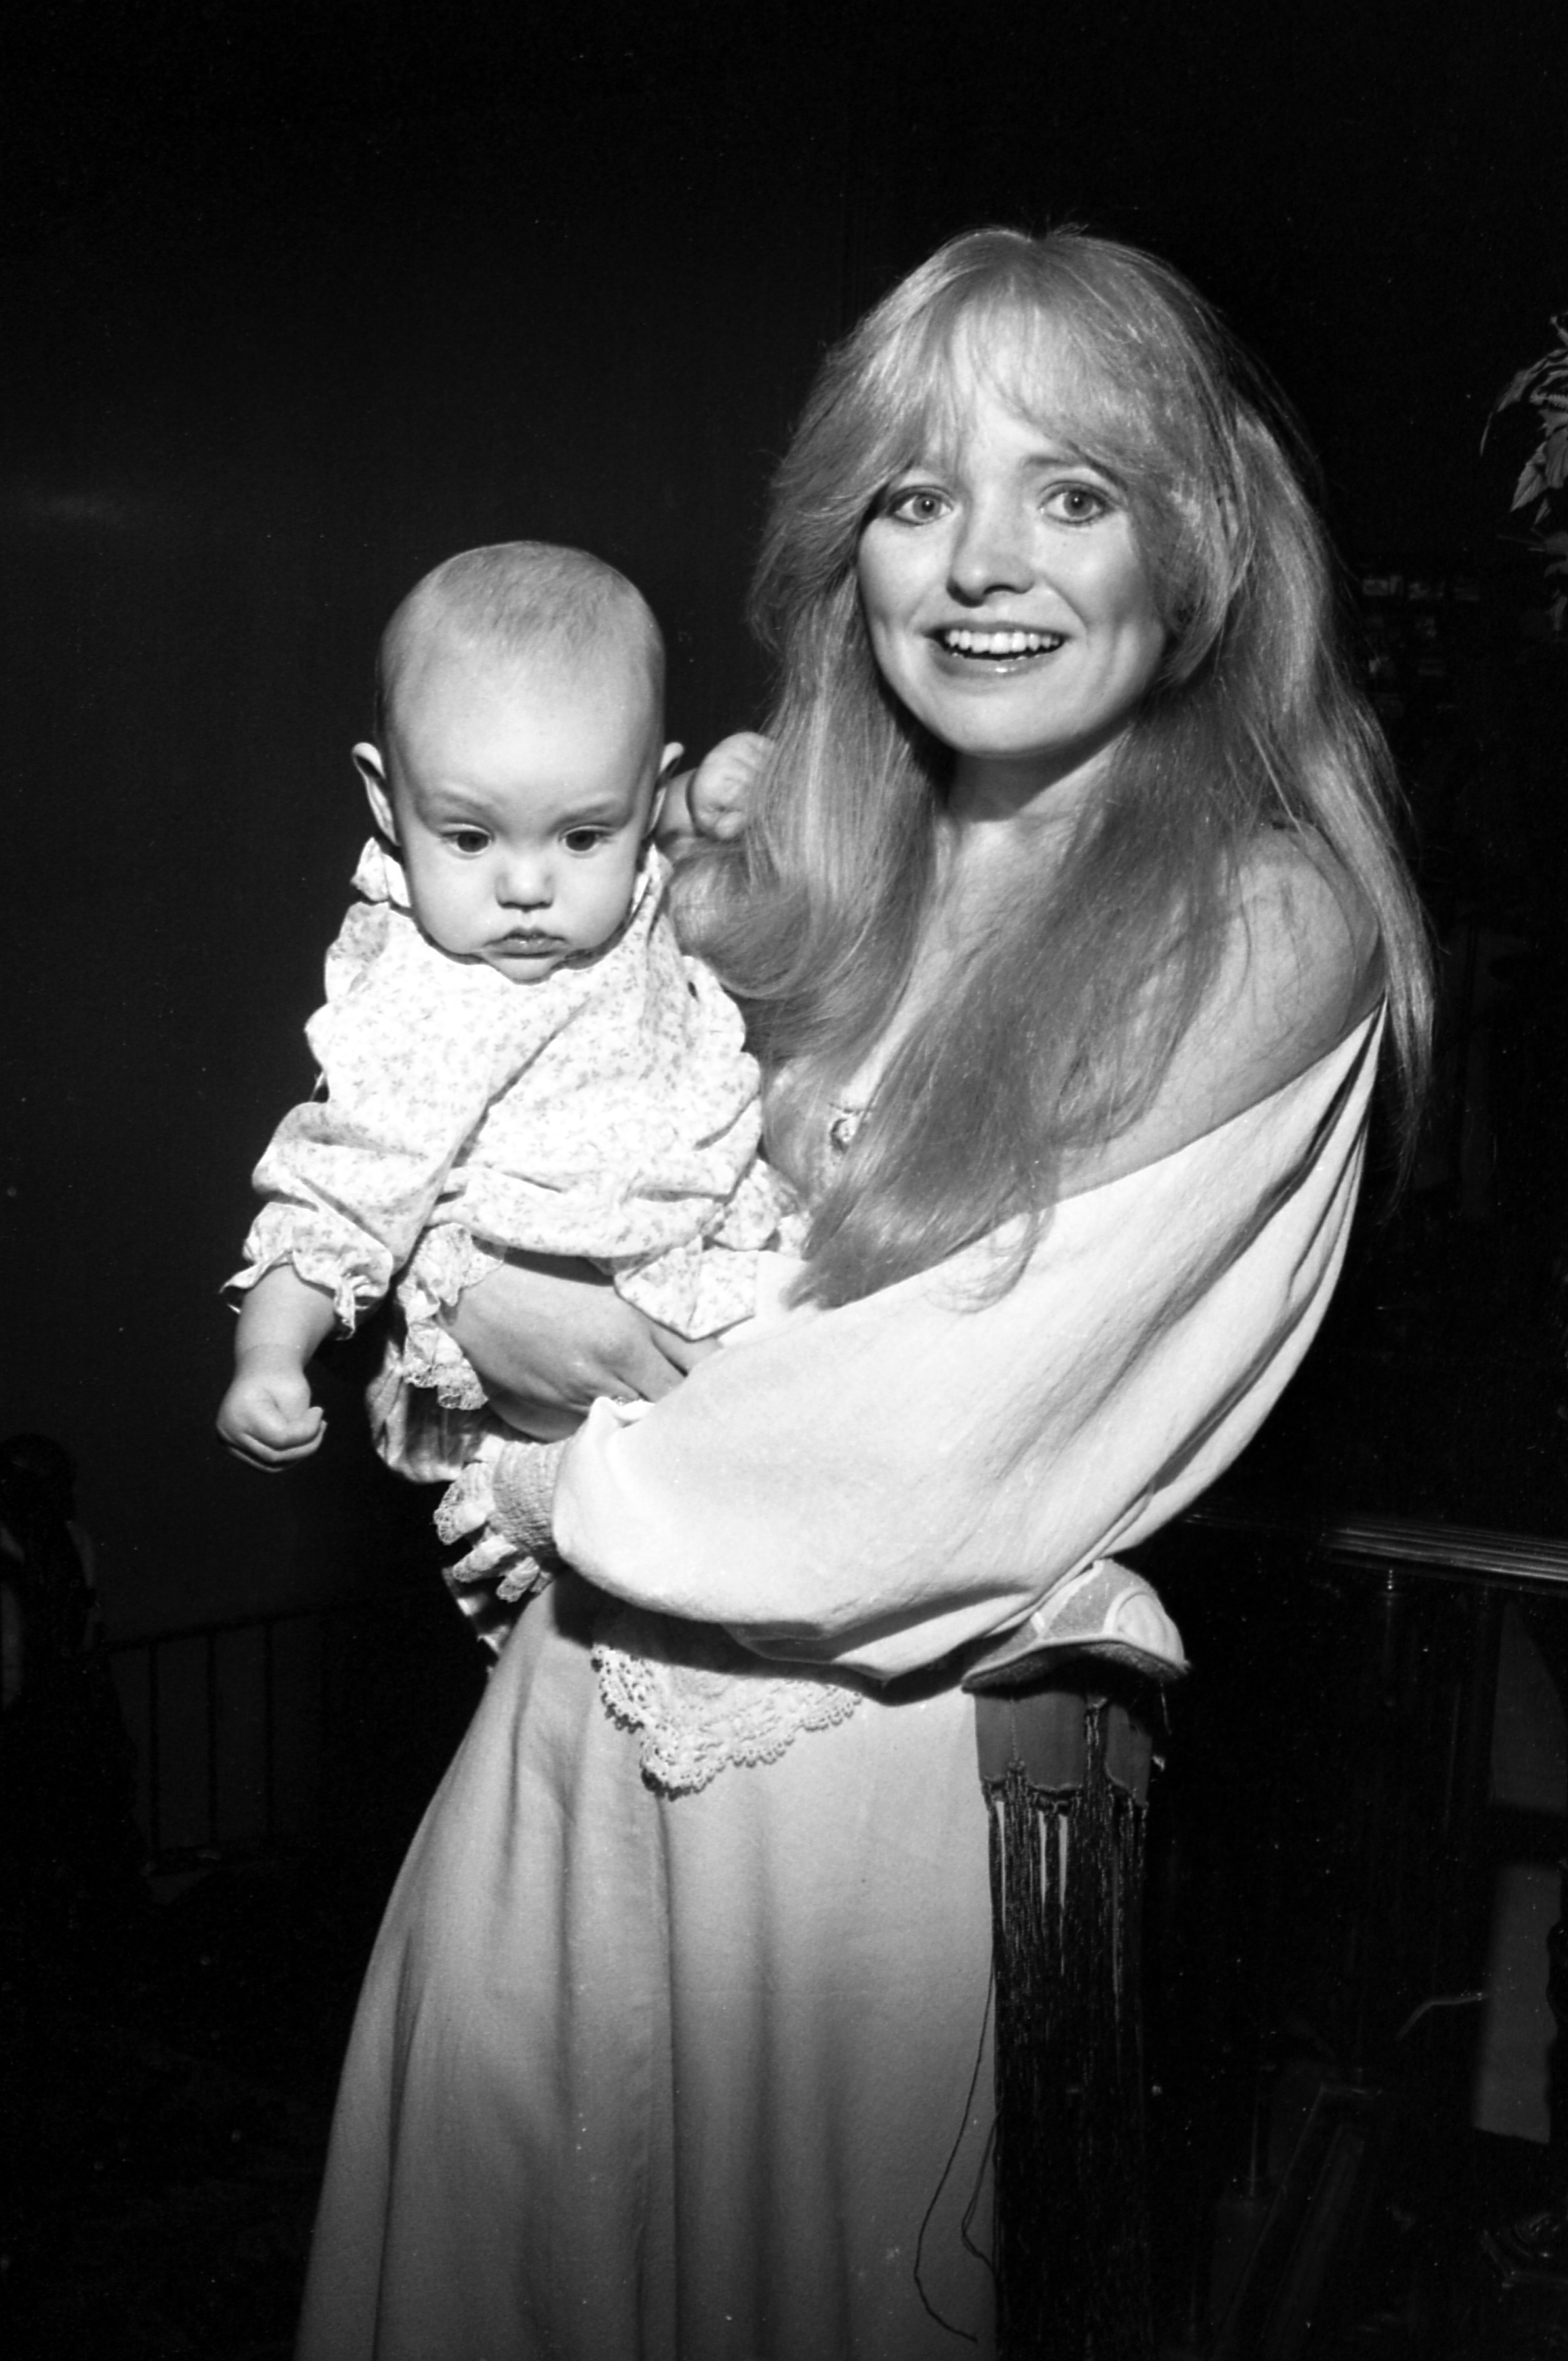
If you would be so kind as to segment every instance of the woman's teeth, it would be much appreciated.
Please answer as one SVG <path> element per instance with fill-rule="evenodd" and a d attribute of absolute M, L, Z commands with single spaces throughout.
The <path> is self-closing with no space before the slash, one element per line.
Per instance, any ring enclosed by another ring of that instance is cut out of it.
<path fill-rule="evenodd" d="M 949 652 L 970 656 L 994 659 L 1045 653 L 1062 645 L 1062 636 L 1028 630 L 979 631 L 966 628 L 945 630 L 939 634 L 942 646 Z"/>

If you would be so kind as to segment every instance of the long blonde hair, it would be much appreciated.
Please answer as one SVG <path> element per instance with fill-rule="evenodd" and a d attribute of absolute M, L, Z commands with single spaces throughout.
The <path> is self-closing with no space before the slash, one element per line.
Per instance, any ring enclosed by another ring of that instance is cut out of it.
<path fill-rule="evenodd" d="M 1430 986 L 1424 927 L 1387 818 L 1394 791 L 1383 740 L 1338 654 L 1331 559 L 1284 417 L 1209 307 L 1169 266 L 1127 247 L 1070 229 L 1042 236 L 990 229 L 952 240 L 896 287 L 826 360 L 778 476 L 753 593 L 753 622 L 780 664 L 772 762 L 743 838 L 694 866 L 681 887 L 687 934 L 747 1006 L 755 1045 L 771 1072 L 771 1152 L 803 1170 L 811 1130 L 884 1031 L 908 980 L 935 877 L 937 840 L 953 757 L 900 706 L 876 670 L 861 614 L 855 565 L 860 536 L 891 482 L 956 425 L 962 360 L 971 355 L 1018 413 L 1037 416 L 1048 387 L 1050 433 L 1121 488 L 1168 642 L 1158 677 L 1117 747 L 1061 869 L 1047 885 L 1023 876 L 1001 921 L 974 945 L 948 994 L 894 1056 L 813 1219 L 807 1292 L 825 1303 L 847 1301 L 928 1266 L 1022 1214 L 1014 1275 L 1048 1210 L 1062 1154 L 1116 1136 L 1142 1113 L 1213 976 L 1244 850 L 1269 824 L 1317 832 L 1365 894 L 1380 928 L 1398 1089 L 1409 1126 L 1425 1068 Z"/>

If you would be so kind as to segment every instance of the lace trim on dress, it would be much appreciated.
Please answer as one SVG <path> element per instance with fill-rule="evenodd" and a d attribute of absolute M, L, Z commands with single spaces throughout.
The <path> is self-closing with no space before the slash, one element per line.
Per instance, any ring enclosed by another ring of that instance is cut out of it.
<path fill-rule="evenodd" d="M 639 1735 L 641 1769 L 647 1784 L 669 1795 L 696 1793 L 729 1767 L 753 1767 L 778 1760 L 799 1734 L 843 1722 L 855 1711 L 864 1692 L 855 1676 L 842 1674 L 780 1675 L 717 1627 L 669 1618 L 616 1604 L 598 1612 L 592 1655 L 604 1707 L 618 1726 Z"/>
<path fill-rule="evenodd" d="M 481 1382 L 456 1342 L 440 1323 L 441 1314 L 455 1306 L 462 1294 L 501 1266 L 503 1257 L 484 1247 L 461 1224 L 435 1223 L 422 1234 L 397 1290 L 407 1326 L 400 1364 L 401 1376 L 412 1385 L 433 1389 L 444 1408 L 461 1411 L 483 1410 L 488 1401 Z"/>

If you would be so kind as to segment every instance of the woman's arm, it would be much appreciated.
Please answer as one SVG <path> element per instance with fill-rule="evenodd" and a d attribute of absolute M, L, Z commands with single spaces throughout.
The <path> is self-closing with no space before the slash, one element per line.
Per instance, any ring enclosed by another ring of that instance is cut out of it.
<path fill-rule="evenodd" d="M 1284 839 L 1252 863 L 1211 999 L 1130 1141 L 1078 1165 L 1023 1279 L 983 1309 L 964 1294 L 987 1249 L 837 1312 L 796 1314 L 783 1330 L 730 1350 L 634 1425 L 602 1405 L 567 1452 L 554 1499 L 557 1546 L 595 1582 L 629 1601 L 727 1626 L 763 1655 L 851 1664 L 888 1676 L 1014 1625 L 1061 1576 L 1150 1533 L 1216 1478 L 1257 1428 L 1314 1334 L 1337 1275 L 1355 1195 L 1379 1028 L 1359 1014 L 1377 988 L 1371 927 L 1327 865 Z"/>
<path fill-rule="evenodd" d="M 983 1273 L 983 1246 L 861 1302 L 791 1320 L 717 1356 L 634 1424 L 602 1401 L 565 1453 L 553 1504 L 556 1547 L 596 1584 L 638 1606 L 723 1625 L 764 1657 L 853 1666 L 886 1678 L 1014 1628 L 1061 1577 L 1148 1536 L 1217 1478 L 1261 1423 L 1314 1335 L 1340 1268 L 1356 1192 L 1378 1027 L 1371 1022 L 1287 1089 L 1157 1164 L 1062 1202 L 1018 1283 L 977 1310 L 970 1282 Z"/>

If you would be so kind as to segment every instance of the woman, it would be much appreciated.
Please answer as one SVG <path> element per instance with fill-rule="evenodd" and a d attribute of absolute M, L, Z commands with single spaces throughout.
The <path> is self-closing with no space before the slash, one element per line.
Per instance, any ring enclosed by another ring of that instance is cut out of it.
<path fill-rule="evenodd" d="M 403 1872 L 369 1975 L 340 2103 L 302 2345 L 309 2358 L 563 2355 L 652 2361 L 912 2361 L 992 2340 L 986 2230 L 987 1832 L 965 1676 L 987 1660 L 1085 1628 L 1169 1660 L 1180 1648 L 1147 1587 L 1096 1570 L 1185 1506 L 1248 1439 L 1307 1347 L 1336 1277 L 1358 1178 L 1373 1064 L 1386 1031 L 1408 1104 L 1422 1059 L 1427 987 L 1420 927 L 1382 818 L 1377 741 L 1332 655 L 1323 546 L 1293 467 L 1211 314 L 1165 267 L 1104 240 L 986 232 L 946 247 L 881 304 L 828 363 L 780 476 L 757 601 L 784 667 L 772 759 L 745 830 L 689 874 L 690 932 L 747 1003 L 770 1077 L 770 1144 L 816 1207 L 801 1299 L 782 1322 L 680 1378 L 671 1345 L 569 1275 L 508 1271 L 464 1301 L 457 1329 L 471 1358 L 539 1433 L 596 1401 L 548 1496 L 502 1500 L 520 1540 L 553 1538 L 568 1567 L 526 1613 Z"/>

